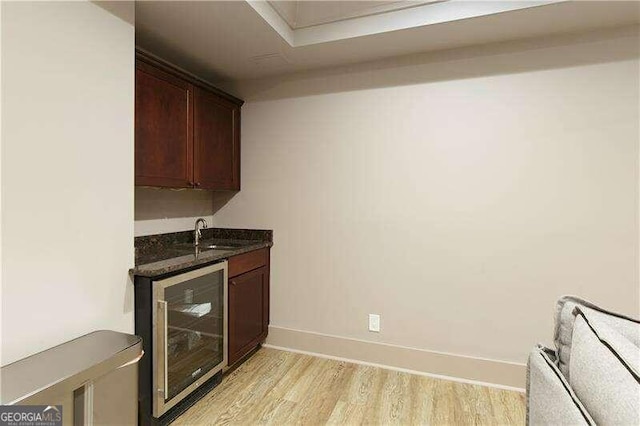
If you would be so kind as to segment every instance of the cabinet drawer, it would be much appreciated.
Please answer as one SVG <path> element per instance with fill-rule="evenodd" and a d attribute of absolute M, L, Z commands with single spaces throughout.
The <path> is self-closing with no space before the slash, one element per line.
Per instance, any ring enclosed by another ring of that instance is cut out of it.
<path fill-rule="evenodd" d="M 233 277 L 267 265 L 269 261 L 269 248 L 265 248 L 231 257 L 228 261 L 228 273 L 229 277 Z"/>

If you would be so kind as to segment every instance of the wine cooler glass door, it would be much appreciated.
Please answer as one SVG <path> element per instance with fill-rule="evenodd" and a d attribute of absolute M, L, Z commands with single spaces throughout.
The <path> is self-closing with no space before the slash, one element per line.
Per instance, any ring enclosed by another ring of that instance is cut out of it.
<path fill-rule="evenodd" d="M 219 371 L 226 365 L 227 351 L 227 314 L 226 310 L 227 288 L 227 262 L 217 264 L 163 280 L 154 282 L 154 293 L 156 297 L 155 346 L 155 381 L 156 397 L 154 401 L 154 415 L 158 417 Z"/>

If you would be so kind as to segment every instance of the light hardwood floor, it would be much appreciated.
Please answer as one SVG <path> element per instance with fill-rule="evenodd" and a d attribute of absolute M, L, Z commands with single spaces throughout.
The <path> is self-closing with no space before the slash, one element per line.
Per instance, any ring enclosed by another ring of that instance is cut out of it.
<path fill-rule="evenodd" d="M 525 395 L 516 392 L 437 379 L 373 367 L 315 357 L 267 348 L 262 348 L 241 366 L 225 377 L 218 386 L 175 421 L 174 425 L 201 425 L 224 424 L 248 425 L 259 424 L 288 425 L 355 424 L 378 425 L 396 424 L 407 425 L 429 424 L 434 425 L 498 424 L 511 425 L 525 424 Z"/>

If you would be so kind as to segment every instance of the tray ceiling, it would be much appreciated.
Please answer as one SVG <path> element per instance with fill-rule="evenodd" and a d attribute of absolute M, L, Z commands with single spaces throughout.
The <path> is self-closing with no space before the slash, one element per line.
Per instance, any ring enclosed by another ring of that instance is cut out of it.
<path fill-rule="evenodd" d="M 136 43 L 141 47 L 213 81 L 250 79 L 314 69 L 332 67 L 498 42 L 631 26 L 637 29 L 640 22 L 640 3 L 633 1 L 514 1 L 448 1 L 317 2 L 215 1 L 136 1 Z"/>
<path fill-rule="evenodd" d="M 432 3 L 441 2 L 446 0 L 402 1 L 395 0 L 391 1 L 289 1 L 276 1 L 272 0 L 267 2 L 287 23 L 292 29 L 296 29 L 333 22 L 378 14 L 412 7 Z"/>
<path fill-rule="evenodd" d="M 440 0 L 410 1 L 258 1 L 247 0 L 248 4 L 292 47 L 304 46 L 421 27 L 513 11 L 543 6 L 566 1 L 562 0 L 495 1 Z"/>

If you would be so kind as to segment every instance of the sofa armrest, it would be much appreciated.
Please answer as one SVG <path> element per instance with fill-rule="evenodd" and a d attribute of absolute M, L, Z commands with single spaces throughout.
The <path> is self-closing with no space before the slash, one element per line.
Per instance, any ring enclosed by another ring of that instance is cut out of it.
<path fill-rule="evenodd" d="M 527 366 L 527 425 L 533 426 L 554 424 L 573 425 L 595 425 L 594 421 L 581 403 L 556 365 L 554 351 L 541 345 L 537 345 L 530 353 Z"/>
<path fill-rule="evenodd" d="M 636 319 L 609 311 L 599 307 L 589 302 L 574 296 L 567 295 L 560 298 L 556 305 L 554 340 L 557 356 L 557 364 L 560 370 L 568 381 L 570 378 L 570 368 L 569 370 L 573 329 L 575 321 L 575 309 L 578 307 L 587 307 L 594 311 L 593 313 L 610 327 L 620 333 L 631 341 L 631 342 L 640 348 L 640 340 L 637 333 L 637 326 L 640 322 Z"/>

